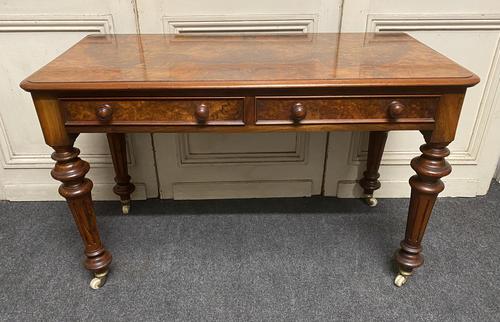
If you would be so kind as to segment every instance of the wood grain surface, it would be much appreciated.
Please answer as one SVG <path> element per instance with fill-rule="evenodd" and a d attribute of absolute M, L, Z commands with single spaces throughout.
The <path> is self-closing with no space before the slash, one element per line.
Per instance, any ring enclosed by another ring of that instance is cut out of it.
<path fill-rule="evenodd" d="M 72 145 L 80 132 L 107 132 L 116 175 L 115 191 L 123 201 L 128 201 L 133 188 L 127 168 L 125 133 L 138 132 L 214 132 L 355 131 L 370 131 L 367 168 L 360 183 L 365 193 L 370 195 L 380 187 L 378 172 L 388 132 L 392 130 L 421 130 L 426 142 L 421 148 L 422 154 L 410 163 L 416 174 L 409 181 L 412 190 L 405 237 L 395 258 L 402 277 L 407 276 L 423 263 L 421 242 L 437 196 L 445 188 L 440 178 L 450 174 L 451 168 L 445 159 L 449 154 L 447 147 L 454 139 L 466 88 L 480 81 L 476 75 L 403 33 L 322 34 L 265 36 L 90 35 L 21 83 L 22 88 L 31 92 L 46 143 L 55 150 L 51 157 L 57 162 L 51 175 L 62 183 L 59 192 L 67 200 L 85 247 L 85 267 L 96 274 L 107 272 L 112 256 L 101 243 L 91 197 L 92 182 L 85 177 L 90 168 L 89 164 L 78 157 L 80 151 Z"/>
<path fill-rule="evenodd" d="M 428 97 L 316 97 L 256 97 L 256 124 L 284 124 L 299 123 L 294 119 L 293 112 L 293 108 L 295 104 L 300 104 L 304 110 L 305 116 L 300 120 L 300 124 L 358 123 L 364 123 L 423 122 L 433 122 L 434 113 L 439 101 L 439 96 L 432 96 Z M 391 115 L 391 104 L 396 102 L 402 106 L 400 114 L 396 116 Z"/>
<path fill-rule="evenodd" d="M 243 98 L 229 98 L 225 99 L 209 98 L 186 99 L 180 98 L 123 98 L 112 99 L 64 99 L 60 101 L 66 125 L 142 125 L 146 124 L 155 125 L 196 125 L 200 123 L 211 125 L 243 125 L 244 109 Z M 203 105 L 207 110 L 207 120 L 201 123 L 197 116 L 197 108 Z M 112 114 L 105 120 L 99 117 L 98 110 L 103 107 L 109 108 Z"/>
<path fill-rule="evenodd" d="M 146 35 L 89 35 L 66 52 L 22 82 L 21 86 L 26 90 L 118 90 L 149 89 L 274 87 L 413 86 L 447 85 L 470 86 L 480 81 L 476 75 L 404 33 L 333 33 L 329 34 L 224 36 Z"/>

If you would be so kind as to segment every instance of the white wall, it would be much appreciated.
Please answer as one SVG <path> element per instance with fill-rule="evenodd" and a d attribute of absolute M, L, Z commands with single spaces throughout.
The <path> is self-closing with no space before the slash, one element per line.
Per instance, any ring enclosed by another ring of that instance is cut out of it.
<path fill-rule="evenodd" d="M 84 1 L 45 1 L 27 0 L 19 1 L 10 0 L 0 2 L 0 47 L 2 54 L 0 58 L 0 155 L 0 198 L 11 200 L 61 200 L 57 191 L 59 184 L 49 176 L 54 163 L 50 157 L 52 151 L 44 142 L 30 95 L 19 88 L 21 80 L 54 58 L 87 34 L 94 33 L 134 33 L 136 29 L 134 11 L 130 1 L 113 0 L 107 1 L 92 0 Z M 83 134 L 77 140 L 76 145 L 81 149 L 83 158 L 91 163 L 91 171 L 88 176 L 96 183 L 92 195 L 97 199 L 116 199 L 111 189 L 114 184 L 112 166 L 105 136 L 101 134 Z M 135 198 L 157 197 L 157 183 L 150 135 L 135 135 L 130 137 L 130 168 L 138 187 Z"/>
<path fill-rule="evenodd" d="M 453 166 L 453 173 L 445 179 L 447 187 L 442 196 L 473 196 L 486 193 L 500 156 L 500 90 L 500 2 L 495 0 L 471 1 L 421 1 L 415 2 L 382 0 L 246 1 L 222 0 L 192 3 L 168 0 L 132 1 L 121 0 L 99 1 L 60 0 L 47 2 L 6 0 L 0 3 L 0 74 L 0 199 L 19 200 L 43 200 L 60 199 L 57 193 L 58 184 L 49 176 L 52 165 L 49 148 L 45 146 L 30 97 L 17 86 L 23 78 L 52 59 L 87 33 L 163 33 L 214 30 L 221 32 L 287 28 L 296 32 L 357 31 L 389 32 L 405 31 L 472 70 L 481 77 L 481 83 L 467 93 L 456 141 L 449 147 L 452 151 L 449 160 Z M 330 133 L 328 141 L 325 133 L 305 134 L 285 134 L 237 135 L 232 136 L 208 135 L 129 135 L 130 172 L 138 188 L 134 197 L 192 198 L 284 195 L 289 196 L 305 196 L 320 193 L 322 184 L 326 194 L 349 198 L 361 192 L 355 183 L 364 169 L 367 135 L 357 133 Z M 409 166 L 410 159 L 418 153 L 418 146 L 424 141 L 418 133 L 391 132 L 381 167 L 382 189 L 376 194 L 387 197 L 407 196 L 410 190 L 407 181 L 413 173 Z M 84 134 L 76 141 L 83 157 L 91 163 L 90 177 L 96 183 L 93 193 L 95 199 L 116 199 L 111 190 L 114 183 L 109 153 L 104 135 Z M 323 163 L 327 154 L 326 173 L 323 177 Z M 154 144 L 157 154 L 152 153 Z"/>
<path fill-rule="evenodd" d="M 473 71 L 481 77 L 481 83 L 467 92 L 455 141 L 450 146 L 451 154 L 448 160 L 453 166 L 453 173 L 444 179 L 448 186 L 440 196 L 474 196 L 486 193 L 494 175 L 497 161 L 500 155 L 500 145 L 498 141 L 500 134 L 500 41 L 500 2 L 491 0 L 475 1 L 457 1 L 453 0 L 436 1 L 353 0 L 344 2 L 341 32 L 381 32 L 404 31 Z M 359 194 L 360 190 L 355 181 L 362 173 L 362 165 L 366 158 L 366 147 L 367 135 L 361 134 L 340 133 L 331 135 L 328 153 L 348 156 L 344 158 L 329 158 L 325 186 L 326 194 L 347 197 Z M 418 147 L 424 141 L 419 133 L 403 132 L 391 132 L 382 161 L 381 174 L 382 188 L 378 191 L 377 196 L 396 197 L 408 196 L 410 192 L 407 181 L 412 172 L 408 165 L 411 158 L 419 154 Z"/>
<path fill-rule="evenodd" d="M 160 192 L 162 198 L 186 199 L 289 196 L 308 196 L 321 193 L 326 145 L 327 133 L 264 133 L 260 134 L 235 134 L 231 135 L 211 134 L 154 134 Z M 146 2 L 139 2 L 139 17 L 141 32 L 154 33 L 191 33 L 201 31 L 243 33 L 270 30 L 277 32 L 283 29 L 296 33 L 313 32 L 337 32 L 340 25 L 340 0 L 322 0 L 300 1 L 295 0 L 255 1 L 236 1 L 218 0 L 194 3 L 189 1 L 154 0 Z"/>
<path fill-rule="evenodd" d="M 500 160 L 499 160 L 497 168 L 496 177 L 497 182 L 500 182 Z"/>

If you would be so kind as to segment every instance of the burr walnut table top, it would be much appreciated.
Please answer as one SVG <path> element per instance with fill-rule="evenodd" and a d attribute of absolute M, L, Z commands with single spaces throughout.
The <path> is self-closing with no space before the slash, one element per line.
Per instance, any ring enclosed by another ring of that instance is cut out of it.
<path fill-rule="evenodd" d="M 21 86 L 28 91 L 49 90 L 108 90 L 210 88 L 308 87 L 419 86 L 472 86 L 480 80 L 475 75 L 449 59 L 403 33 L 333 33 L 329 34 L 226 36 L 140 35 L 89 35 L 50 63 L 23 81 Z"/>

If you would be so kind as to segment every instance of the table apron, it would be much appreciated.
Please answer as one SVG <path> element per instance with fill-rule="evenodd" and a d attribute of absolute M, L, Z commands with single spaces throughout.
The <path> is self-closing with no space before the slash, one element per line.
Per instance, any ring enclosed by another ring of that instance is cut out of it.
<path fill-rule="evenodd" d="M 176 126 L 154 125 L 117 125 L 105 126 L 101 125 L 91 126 L 66 125 L 66 129 L 68 133 L 198 133 L 202 132 L 207 133 L 252 133 L 275 132 L 319 132 L 342 131 L 380 131 L 403 130 L 409 130 L 432 131 L 435 127 L 435 122 L 430 120 L 426 122 L 404 123 L 348 123 L 326 124 L 302 125 L 257 125 L 235 126 L 188 126 L 182 125 Z"/>
<path fill-rule="evenodd" d="M 293 96 L 250 96 L 160 97 L 79 97 L 59 98 L 58 102 L 67 131 L 71 133 L 80 132 L 167 132 L 273 132 L 296 131 L 376 131 L 399 130 L 432 130 L 435 125 L 435 116 L 442 96 L 434 94 L 428 95 L 385 95 L 309 96 L 305 95 Z"/>

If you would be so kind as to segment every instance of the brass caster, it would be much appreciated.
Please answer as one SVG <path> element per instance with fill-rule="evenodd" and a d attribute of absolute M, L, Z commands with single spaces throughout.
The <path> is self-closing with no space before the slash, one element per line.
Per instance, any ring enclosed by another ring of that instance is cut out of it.
<path fill-rule="evenodd" d="M 394 283 L 397 287 L 401 287 L 402 286 L 406 283 L 408 279 L 411 274 L 411 272 L 408 272 L 400 270 L 396 277 L 395 278 Z"/>
<path fill-rule="evenodd" d="M 371 195 L 365 195 L 364 200 L 368 206 L 373 207 L 377 206 L 378 202 L 378 200 L 370 194 Z"/>
<path fill-rule="evenodd" d="M 122 201 L 122 214 L 125 215 L 129 214 L 130 208 L 130 200 L 124 200 L 126 201 Z"/>
<path fill-rule="evenodd" d="M 90 287 L 93 289 L 98 289 L 102 287 L 105 283 L 107 278 L 108 271 L 106 271 L 102 273 L 95 273 L 94 276 L 95 276 L 90 282 Z"/>

